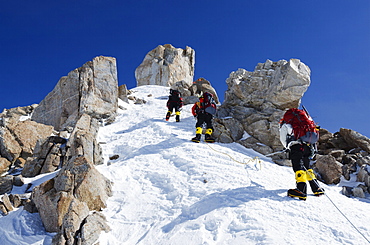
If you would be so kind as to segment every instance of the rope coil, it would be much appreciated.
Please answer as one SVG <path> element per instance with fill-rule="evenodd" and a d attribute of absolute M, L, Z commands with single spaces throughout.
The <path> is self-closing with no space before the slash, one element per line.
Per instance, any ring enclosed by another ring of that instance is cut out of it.
<path fill-rule="evenodd" d="M 253 158 L 249 158 L 245 157 L 243 160 L 243 162 L 239 161 L 235 159 L 231 156 L 228 154 L 217 150 L 212 147 L 211 147 L 209 143 L 205 144 L 211 149 L 216 152 L 223 154 L 227 156 L 232 160 L 235 162 L 240 163 L 238 164 L 248 165 L 250 163 L 255 162 L 255 163 L 260 165 L 260 170 L 261 168 L 261 161 L 259 157 L 257 156 L 256 156 Z M 244 160 L 247 159 L 247 160 L 245 163 Z"/>

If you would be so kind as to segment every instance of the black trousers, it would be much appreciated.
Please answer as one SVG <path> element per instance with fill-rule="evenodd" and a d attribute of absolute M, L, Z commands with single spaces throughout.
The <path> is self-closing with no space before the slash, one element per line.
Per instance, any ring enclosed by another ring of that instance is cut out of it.
<path fill-rule="evenodd" d="M 209 129 L 209 128 L 213 130 L 212 121 L 213 116 L 211 114 L 207 113 L 201 113 L 197 115 L 197 120 L 196 127 L 202 127 L 204 123 L 206 124 L 206 128 Z"/>
<path fill-rule="evenodd" d="M 300 170 L 306 171 L 311 168 L 310 167 L 310 161 L 309 157 L 311 153 L 311 151 L 310 147 L 305 144 L 297 144 L 290 147 L 290 159 L 292 163 L 293 171 L 296 172 Z M 310 180 L 309 183 L 312 190 L 314 192 L 318 191 L 320 187 L 317 182 L 317 180 Z M 306 183 L 304 182 L 297 182 L 297 188 L 304 193 L 306 193 Z M 317 178 L 313 176 L 315 179 Z"/>
<path fill-rule="evenodd" d="M 293 171 L 295 172 L 299 170 L 303 170 L 305 171 L 309 169 L 310 169 L 310 162 L 309 157 L 311 153 L 310 147 L 305 144 L 296 144 L 290 147 L 290 159 L 292 163 Z"/>
<path fill-rule="evenodd" d="M 174 112 L 172 111 L 175 110 L 175 112 L 179 111 L 180 108 L 178 103 L 176 102 L 170 102 L 168 105 L 168 111 Z"/>

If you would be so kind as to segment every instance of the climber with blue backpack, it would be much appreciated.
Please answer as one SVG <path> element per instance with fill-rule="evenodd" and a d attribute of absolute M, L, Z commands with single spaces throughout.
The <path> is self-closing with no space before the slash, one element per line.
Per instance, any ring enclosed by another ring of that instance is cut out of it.
<path fill-rule="evenodd" d="M 212 143 L 216 142 L 214 141 L 216 140 L 212 137 L 213 129 L 214 131 L 212 124 L 213 115 L 215 115 L 216 111 L 216 104 L 214 101 L 213 96 L 212 94 L 208 92 L 204 92 L 202 96 L 199 98 L 199 102 L 195 103 L 192 108 L 192 112 L 193 116 L 197 119 L 196 126 L 196 136 L 191 140 L 194 142 L 199 143 L 201 139 L 201 137 L 203 130 L 203 124 L 207 125 L 206 126 L 205 137 L 205 142 Z"/>
<path fill-rule="evenodd" d="M 316 152 L 316 143 L 319 138 L 319 128 L 309 115 L 306 109 L 301 110 L 296 108 L 292 108 L 286 111 L 280 122 L 280 141 L 289 153 L 289 158 L 292 163 L 293 171 L 295 172 L 296 188 L 288 190 L 287 195 L 291 197 L 296 197 L 302 200 L 306 200 L 307 196 L 307 186 L 306 182 L 308 181 L 312 191 L 315 196 L 319 196 L 324 194 L 324 189 L 319 186 L 313 170 L 310 165 L 310 161 L 314 156 Z"/>

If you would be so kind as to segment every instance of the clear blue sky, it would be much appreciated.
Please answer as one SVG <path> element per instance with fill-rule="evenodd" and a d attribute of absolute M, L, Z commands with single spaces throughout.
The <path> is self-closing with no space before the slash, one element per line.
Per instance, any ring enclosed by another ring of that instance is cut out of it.
<path fill-rule="evenodd" d="M 323 127 L 334 133 L 342 127 L 352 129 L 370 137 L 370 83 L 370 0 L 364 0 L 285 0 L 281 1 L 275 0 L 254 1 L 250 0 L 189 0 L 185 1 L 179 0 L 133 0 L 90 0 L 40 1 L 18 0 L 16 1 L 2 1 L 0 9 L 0 49 L 1 53 L 0 66 L 1 87 L 0 92 L 0 109 L 29 105 L 40 102 L 54 87 L 60 78 L 98 55 L 113 56 L 117 59 L 119 85 L 126 84 L 130 89 L 136 86 L 134 72 L 148 52 L 159 45 L 170 44 L 178 48 L 189 46 L 195 50 L 195 78 L 203 77 L 209 80 L 216 89 L 222 101 L 227 87 L 225 81 L 231 72 L 241 68 L 252 71 L 256 65 L 269 59 L 273 61 L 284 59 L 298 58 L 311 68 L 311 84 L 302 101 L 316 121 Z"/>

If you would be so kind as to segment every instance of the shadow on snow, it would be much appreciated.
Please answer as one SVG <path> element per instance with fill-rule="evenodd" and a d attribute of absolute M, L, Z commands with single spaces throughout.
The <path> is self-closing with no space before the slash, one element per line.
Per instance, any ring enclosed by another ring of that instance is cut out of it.
<path fill-rule="evenodd" d="M 244 204 L 249 201 L 257 200 L 263 198 L 268 198 L 272 200 L 280 201 L 285 197 L 281 197 L 279 194 L 287 190 L 265 190 L 263 186 L 256 183 L 252 181 L 252 185 L 247 187 L 243 187 L 216 193 L 213 193 L 203 198 L 199 201 L 187 208 L 183 210 L 181 214 L 178 217 L 168 224 L 162 227 L 162 231 L 166 233 L 170 232 L 174 227 L 183 223 L 187 221 L 196 219 L 201 216 L 211 212 L 218 209 L 230 207 L 237 207 Z"/>

